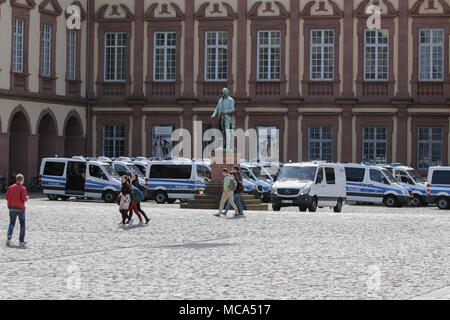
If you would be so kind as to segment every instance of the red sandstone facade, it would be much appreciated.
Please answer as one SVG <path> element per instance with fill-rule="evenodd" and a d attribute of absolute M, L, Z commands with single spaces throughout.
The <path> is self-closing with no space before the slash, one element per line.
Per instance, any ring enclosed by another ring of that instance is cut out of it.
<path fill-rule="evenodd" d="M 310 128 L 327 128 L 331 134 L 326 150 L 333 161 L 358 162 L 363 161 L 366 139 L 364 133 L 367 128 L 381 128 L 385 161 L 406 163 L 417 168 L 420 157 L 427 153 L 423 133 L 430 128 L 430 148 L 440 149 L 439 163 L 449 165 L 450 79 L 449 51 L 450 21 L 450 1 L 363 0 L 205 1 L 190 0 L 169 2 L 144 0 L 116 1 L 91 0 L 75 2 L 82 8 L 82 27 L 78 39 L 77 79 L 69 80 L 55 72 L 48 77 L 40 77 L 37 93 L 29 89 L 31 65 L 27 60 L 31 50 L 40 50 L 29 46 L 29 30 L 24 35 L 24 68 L 22 73 L 11 72 L 12 64 L 0 66 L 0 74 L 8 71 L 8 86 L 0 90 L 0 100 L 14 101 L 13 109 L 0 115 L 8 126 L 1 127 L 0 146 L 9 156 L 0 160 L 0 172 L 23 171 L 29 175 L 36 175 L 40 157 L 56 153 L 69 156 L 79 153 L 101 157 L 105 152 L 105 131 L 111 125 L 121 126 L 122 149 L 115 155 L 154 156 L 155 126 L 184 128 L 192 132 L 195 121 L 202 121 L 205 126 L 214 125 L 210 117 L 223 87 L 228 87 L 236 101 L 235 128 L 277 127 L 280 133 L 279 152 L 281 161 L 305 161 L 310 158 L 312 138 Z M 382 7 L 382 29 L 388 33 L 387 79 L 372 81 L 365 80 L 365 53 L 366 7 L 373 3 Z M 429 81 L 421 79 L 419 67 L 419 34 L 424 29 L 442 30 L 442 78 Z M 63 12 L 70 1 L 44 1 L 40 4 L 23 0 L 26 5 L 17 5 L 16 1 L 0 1 L 1 19 L 11 23 L 13 19 L 4 16 L 23 15 L 26 25 L 30 24 L 29 12 L 41 9 L 40 24 L 54 24 L 65 17 Z M 332 30 L 334 35 L 332 80 L 312 79 L 311 38 L 313 30 Z M 260 31 L 277 31 L 280 35 L 280 74 L 276 80 L 260 80 L 258 72 L 258 39 Z M 205 75 L 206 45 L 205 34 L 210 31 L 227 31 L 226 80 L 207 80 Z M 105 34 L 122 33 L 126 35 L 124 76 L 119 82 L 105 79 Z M 155 80 L 155 34 L 175 32 L 175 69 L 169 81 Z M 64 123 L 64 129 L 57 128 L 58 116 L 47 109 L 33 122 L 26 107 L 21 107 L 21 101 L 56 104 L 67 111 L 60 123 Z M 55 51 L 56 45 L 52 49 L 52 63 L 67 55 Z M 54 30 L 66 40 L 66 31 L 59 26 Z M 64 91 L 56 89 L 59 82 L 63 82 Z M 52 41 L 57 42 L 58 36 L 54 33 Z M 18 151 L 15 145 L 27 146 Z M 44 8 L 51 4 L 51 13 Z"/>

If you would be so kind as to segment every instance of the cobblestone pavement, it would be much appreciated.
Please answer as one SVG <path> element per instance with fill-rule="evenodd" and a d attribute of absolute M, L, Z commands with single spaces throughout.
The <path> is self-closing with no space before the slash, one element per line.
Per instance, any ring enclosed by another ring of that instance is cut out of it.
<path fill-rule="evenodd" d="M 441 211 L 434 207 L 389 209 L 375 206 L 345 206 L 343 213 L 337 214 L 322 208 L 316 213 L 301 213 L 294 208 L 284 209 L 280 212 L 247 212 L 247 219 L 226 219 L 212 217 L 213 211 L 180 210 L 178 205 L 158 205 L 148 202 L 141 205 L 151 218 L 149 226 L 125 230 L 118 229 L 120 215 L 115 204 L 81 201 L 53 202 L 35 197 L 28 202 L 27 221 L 27 249 L 9 248 L 0 243 L 0 299 L 278 299 L 408 299 L 424 297 L 440 298 L 439 291 L 447 296 L 450 283 L 450 211 Z M 5 200 L 0 200 L 0 232 L 4 232 L 5 240 L 8 219 Z M 13 239 L 13 244 L 18 245 L 18 224 Z"/>

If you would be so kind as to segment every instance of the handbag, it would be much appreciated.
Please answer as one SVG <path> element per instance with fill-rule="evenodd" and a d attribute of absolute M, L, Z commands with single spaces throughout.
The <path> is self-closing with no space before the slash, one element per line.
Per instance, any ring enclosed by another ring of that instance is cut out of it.
<path fill-rule="evenodd" d="M 128 195 L 124 196 L 122 194 L 120 205 L 120 210 L 128 210 L 130 205 L 130 195 L 126 194 Z"/>

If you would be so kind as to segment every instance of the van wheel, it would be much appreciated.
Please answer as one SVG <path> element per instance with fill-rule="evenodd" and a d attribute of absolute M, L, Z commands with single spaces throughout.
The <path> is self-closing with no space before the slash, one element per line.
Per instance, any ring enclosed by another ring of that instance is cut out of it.
<path fill-rule="evenodd" d="M 64 201 L 66 201 L 71 197 L 67 196 L 60 196 L 59 198 Z"/>
<path fill-rule="evenodd" d="M 115 196 L 114 192 L 110 191 L 105 191 L 103 195 L 103 200 L 107 203 L 112 203 L 114 202 L 116 197 Z"/>
<path fill-rule="evenodd" d="M 438 208 L 442 210 L 447 209 L 450 207 L 450 203 L 448 198 L 446 197 L 439 197 L 436 201 Z"/>
<path fill-rule="evenodd" d="M 51 194 L 48 194 L 48 199 L 51 201 L 57 201 L 59 197 L 59 196 Z"/>
<path fill-rule="evenodd" d="M 159 191 L 155 193 L 155 201 L 159 204 L 163 204 L 168 201 L 168 198 L 166 193 L 162 191 Z"/>
<path fill-rule="evenodd" d="M 342 211 L 343 202 L 341 198 L 340 197 L 335 207 L 333 207 L 334 212 L 339 213 Z"/>
<path fill-rule="evenodd" d="M 423 206 L 423 202 L 422 197 L 418 195 L 414 195 L 412 200 L 411 201 L 411 206 L 416 207 L 418 207 Z"/>
<path fill-rule="evenodd" d="M 300 205 L 299 208 L 300 212 L 306 212 L 308 208 L 308 207 L 304 205 Z"/>
<path fill-rule="evenodd" d="M 273 203 L 272 206 L 273 211 L 279 212 L 281 210 L 281 206 L 277 204 Z"/>
<path fill-rule="evenodd" d="M 314 197 L 311 202 L 311 205 L 310 203 L 308 210 L 309 208 L 309 212 L 316 212 L 317 208 L 318 202 L 316 197 Z"/>
<path fill-rule="evenodd" d="M 385 203 L 386 207 L 392 208 L 393 207 L 397 207 L 398 205 L 398 201 L 396 197 L 392 195 L 388 195 L 385 199 Z"/>

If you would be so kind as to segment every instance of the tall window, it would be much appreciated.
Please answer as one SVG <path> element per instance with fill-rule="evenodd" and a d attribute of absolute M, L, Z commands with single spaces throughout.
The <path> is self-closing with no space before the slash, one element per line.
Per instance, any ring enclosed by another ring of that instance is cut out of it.
<path fill-rule="evenodd" d="M 228 72 L 228 32 L 225 31 L 221 32 L 206 32 L 205 37 L 206 45 L 205 80 L 219 81 L 223 81 L 227 80 Z"/>
<path fill-rule="evenodd" d="M 426 29 L 420 30 L 419 37 L 419 81 L 439 81 L 443 80 L 444 66 L 444 31 L 441 29 Z"/>
<path fill-rule="evenodd" d="M 154 50 L 154 81 L 176 81 L 176 32 L 156 32 L 154 40 L 155 41 Z"/>
<path fill-rule="evenodd" d="M 23 73 L 23 52 L 24 30 L 24 20 L 22 19 L 15 19 L 14 23 L 13 56 L 13 72 Z"/>
<path fill-rule="evenodd" d="M 77 53 L 76 55 L 77 48 L 76 43 L 77 45 L 77 34 L 76 30 L 69 30 L 67 36 L 68 36 L 67 43 L 68 60 L 67 71 L 67 79 L 70 80 L 75 80 L 76 78 L 76 65 Z"/>
<path fill-rule="evenodd" d="M 311 30 L 311 80 L 324 81 L 334 80 L 334 30 Z"/>
<path fill-rule="evenodd" d="M 258 31 L 258 41 L 257 64 L 258 73 L 257 80 L 262 81 L 281 80 L 281 31 Z"/>
<path fill-rule="evenodd" d="M 127 33 L 105 33 L 105 81 L 126 81 L 126 60 L 127 38 Z"/>
<path fill-rule="evenodd" d="M 308 127 L 308 139 L 309 161 L 319 160 L 328 161 L 332 161 L 332 127 L 315 127 Z"/>
<path fill-rule="evenodd" d="M 102 139 L 103 143 L 102 147 L 103 155 L 107 157 L 119 157 L 125 155 L 125 125 L 103 125 L 103 135 Z"/>
<path fill-rule="evenodd" d="M 51 73 L 51 63 L 50 65 L 51 58 L 51 38 L 52 26 L 47 24 L 44 24 L 42 28 L 42 40 L 41 71 L 42 76 L 50 77 Z"/>
<path fill-rule="evenodd" d="M 381 163 L 387 163 L 387 128 L 383 127 L 364 127 L 363 130 L 362 162 Z"/>
<path fill-rule="evenodd" d="M 387 30 L 365 30 L 365 80 L 371 81 L 382 80 L 388 80 L 388 70 L 389 62 L 388 56 L 389 38 Z"/>
<path fill-rule="evenodd" d="M 442 165 L 443 134 L 443 129 L 440 127 L 419 127 L 418 130 L 418 169 L 427 169 L 431 166 Z"/>

